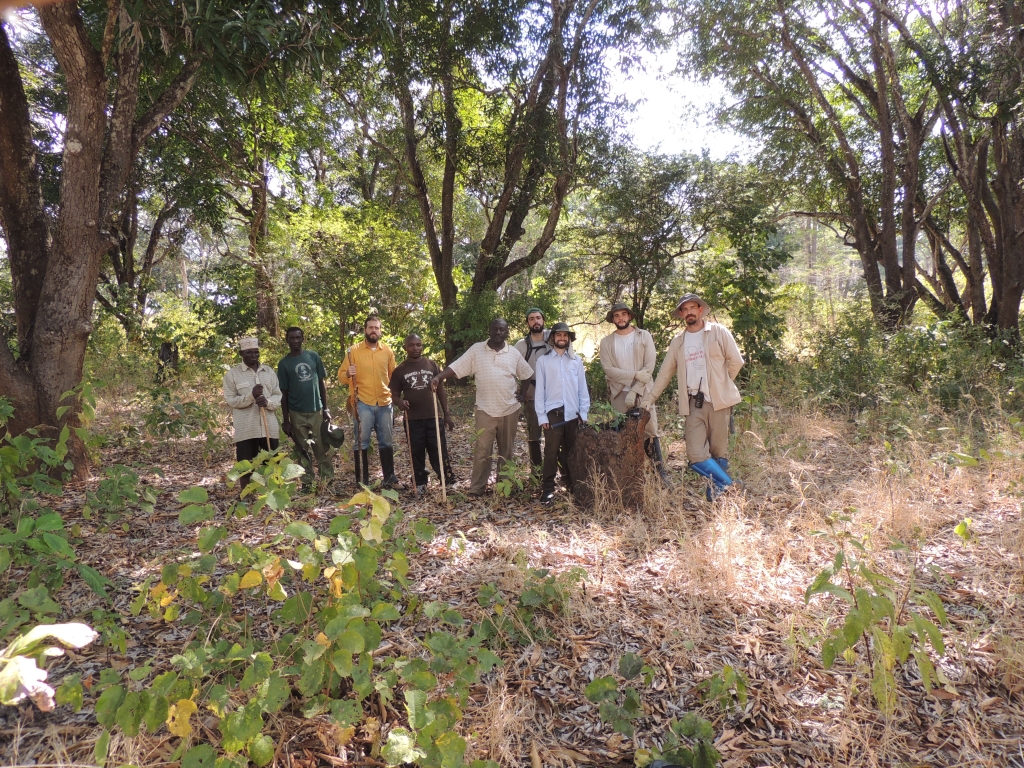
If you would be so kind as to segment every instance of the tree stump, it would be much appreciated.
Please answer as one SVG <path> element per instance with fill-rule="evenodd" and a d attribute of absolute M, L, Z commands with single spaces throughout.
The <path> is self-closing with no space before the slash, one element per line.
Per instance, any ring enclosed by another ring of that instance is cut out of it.
<path fill-rule="evenodd" d="M 650 418 L 648 411 L 641 411 L 639 417 L 633 416 L 627 418 L 617 430 L 599 429 L 586 425 L 580 429 L 576 444 L 568 458 L 570 472 L 574 482 L 573 495 L 577 503 L 585 507 L 593 507 L 595 499 L 595 491 L 604 488 L 617 503 L 620 496 L 624 507 L 639 510 L 644 506 L 645 473 L 647 458 L 644 449 L 644 430 Z"/>

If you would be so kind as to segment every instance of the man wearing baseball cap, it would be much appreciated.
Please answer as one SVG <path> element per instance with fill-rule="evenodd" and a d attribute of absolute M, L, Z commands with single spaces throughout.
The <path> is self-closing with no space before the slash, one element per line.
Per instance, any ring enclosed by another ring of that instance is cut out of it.
<path fill-rule="evenodd" d="M 690 468 L 712 481 L 713 487 L 707 487 L 708 501 L 733 482 L 727 471 L 728 461 L 729 422 L 732 407 L 742 400 L 734 381 L 745 361 L 731 333 L 724 325 L 703 319 L 710 308 L 697 294 L 689 293 L 680 298 L 673 316 L 683 319 L 686 327 L 684 332 L 673 338 L 652 390 L 643 400 L 642 407 L 651 407 L 675 375 L 679 379 L 679 412 L 685 419 L 684 436 Z"/>
<path fill-rule="evenodd" d="M 620 413 L 626 413 L 637 406 L 651 392 L 657 355 L 653 337 L 648 331 L 633 326 L 634 313 L 625 303 L 614 303 L 606 315 L 605 321 L 615 325 L 615 331 L 601 339 L 599 356 L 606 377 L 611 405 Z M 653 461 L 665 485 L 673 484 L 665 468 L 659 436 L 656 410 L 652 403 L 649 408 L 650 418 L 645 430 L 645 452 Z"/>

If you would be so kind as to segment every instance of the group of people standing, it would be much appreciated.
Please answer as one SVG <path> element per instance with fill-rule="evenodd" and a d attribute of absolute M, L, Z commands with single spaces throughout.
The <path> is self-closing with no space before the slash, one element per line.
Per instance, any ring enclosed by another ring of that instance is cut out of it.
<path fill-rule="evenodd" d="M 553 504 L 559 471 L 568 490 L 573 489 L 568 457 L 576 442 L 580 426 L 587 421 L 591 403 L 584 365 L 571 346 L 577 335 L 562 321 L 547 330 L 544 312 L 536 307 L 527 312 L 528 335 L 510 346 L 508 321 L 498 317 L 489 324 L 488 340 L 477 343 L 444 369 L 423 355 L 423 340 L 414 333 L 404 338 L 405 361 L 399 366 L 390 347 L 382 341 L 380 317 L 371 314 L 364 323 L 364 339 L 350 348 L 338 372 L 338 382 L 349 387 L 348 410 L 353 419 L 355 480 L 365 485 L 370 483 L 369 447 L 375 433 L 384 488 L 401 488 L 394 466 L 394 406 L 403 412 L 417 496 L 425 492 L 428 484 L 427 458 L 435 474 L 450 485 L 457 481 L 449 457 L 445 432 L 454 429 L 443 382 L 450 378 L 475 377 L 475 442 L 468 496 L 480 496 L 487 490 L 495 442 L 500 464 L 512 461 L 519 416 L 525 405 L 528 448 L 531 466 L 541 477 L 541 503 Z M 679 413 L 685 417 L 684 435 L 690 468 L 709 479 L 708 499 L 734 483 L 728 473 L 728 443 L 731 408 L 741 399 L 734 381 L 744 361 L 729 329 L 704 317 L 710 309 L 701 297 L 686 293 L 677 304 L 674 315 L 683 320 L 686 329 L 672 340 L 660 370 L 655 378 L 657 352 L 652 334 L 634 326 L 634 312 L 624 303 L 613 304 L 605 317 L 616 329 L 600 341 L 600 357 L 613 407 L 621 414 L 642 407 L 650 413 L 643 446 L 665 483 L 671 485 L 660 440 L 655 402 L 676 375 L 680 384 Z M 274 413 L 280 406 L 284 433 L 295 441 L 296 454 L 306 471 L 306 489 L 313 483 L 313 456 L 325 487 L 334 477 L 330 448 L 339 447 L 343 438 L 327 407 L 324 364 L 317 353 L 303 349 L 303 330 L 290 327 L 285 334 L 290 352 L 279 361 L 277 372 L 260 363 L 258 341 L 252 337 L 240 340 L 242 363 L 229 369 L 224 376 L 224 397 L 233 411 L 237 460 L 254 459 L 260 450 L 278 448 L 278 423 Z"/>

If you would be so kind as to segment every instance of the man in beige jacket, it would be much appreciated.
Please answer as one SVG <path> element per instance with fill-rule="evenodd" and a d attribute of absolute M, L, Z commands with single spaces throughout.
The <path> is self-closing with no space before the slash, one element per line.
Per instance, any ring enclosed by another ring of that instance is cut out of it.
<path fill-rule="evenodd" d="M 728 461 L 729 422 L 732 407 L 742 400 L 734 381 L 745 361 L 730 331 L 723 325 L 705 320 L 704 316 L 709 310 L 708 304 L 696 294 L 688 293 L 679 300 L 673 315 L 684 320 L 686 331 L 674 337 L 651 391 L 643 398 L 642 407 L 651 407 L 675 375 L 679 384 L 679 413 L 685 417 L 684 437 L 690 467 L 713 482 L 715 491 L 708 487 L 708 500 L 733 482 L 727 471 Z"/>
<path fill-rule="evenodd" d="M 653 338 L 649 332 L 632 325 L 634 314 L 625 303 L 615 303 L 606 314 L 606 321 L 615 325 L 616 330 L 601 340 L 599 356 L 607 380 L 610 402 L 618 413 L 625 413 L 639 405 L 652 391 L 657 354 Z M 665 469 L 659 437 L 656 411 L 652 403 L 649 409 L 650 419 L 646 428 L 645 451 L 654 462 L 663 480 L 671 485 L 671 481 Z"/>

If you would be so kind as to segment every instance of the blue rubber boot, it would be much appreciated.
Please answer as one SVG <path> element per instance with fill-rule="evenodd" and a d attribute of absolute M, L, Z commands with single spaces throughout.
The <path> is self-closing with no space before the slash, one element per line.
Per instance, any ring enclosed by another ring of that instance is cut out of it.
<path fill-rule="evenodd" d="M 729 466 L 729 462 L 728 458 L 720 457 L 716 457 L 715 459 L 724 471 L 728 473 Z"/>
<path fill-rule="evenodd" d="M 690 464 L 690 468 L 702 476 L 711 480 L 713 484 L 713 490 L 710 486 L 707 490 L 706 495 L 709 501 L 712 499 L 725 488 L 734 484 L 732 479 L 715 459 L 710 458 L 703 461 Z"/>

